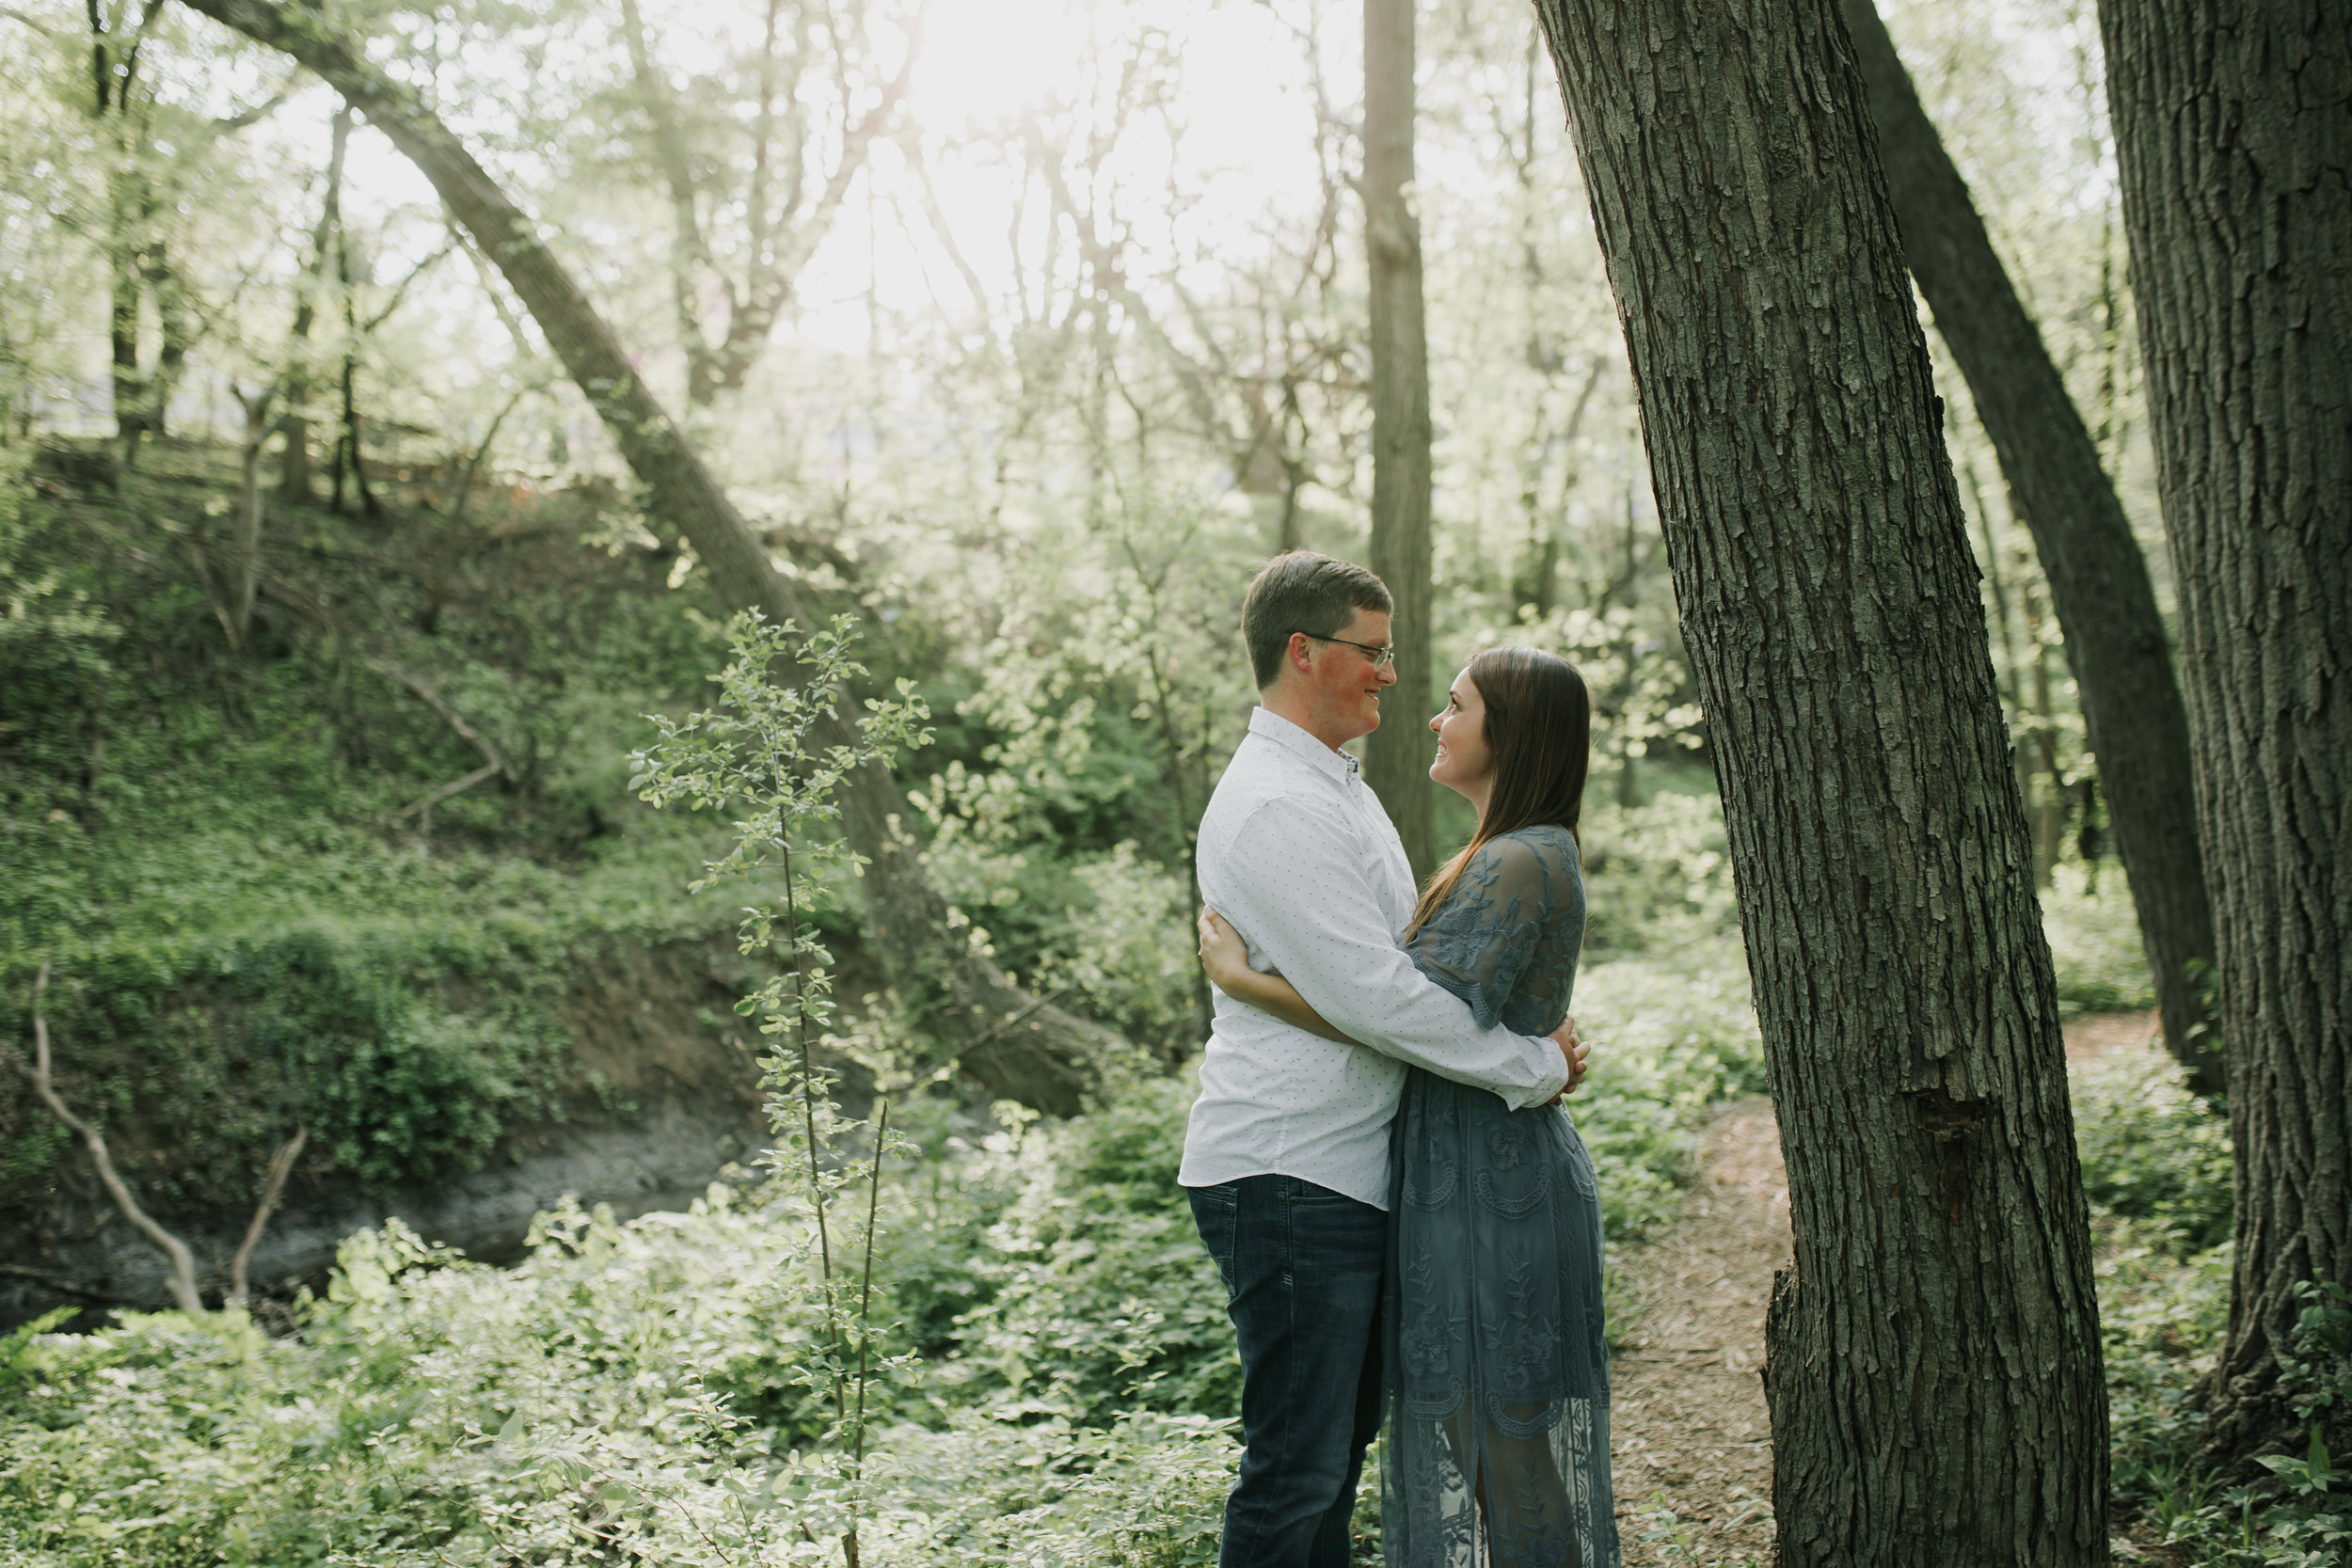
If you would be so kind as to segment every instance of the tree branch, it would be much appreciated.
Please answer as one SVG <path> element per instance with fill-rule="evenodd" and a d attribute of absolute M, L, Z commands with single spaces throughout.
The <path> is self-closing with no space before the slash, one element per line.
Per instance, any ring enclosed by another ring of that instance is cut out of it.
<path fill-rule="evenodd" d="M 172 1293 L 180 1309 L 194 1315 L 205 1312 L 196 1286 L 193 1257 L 187 1245 L 153 1220 L 136 1201 L 112 1164 L 104 1138 L 97 1129 L 75 1116 L 55 1090 L 51 1077 L 51 1049 L 42 1006 L 51 965 L 44 956 L 39 971 L 33 992 L 33 1021 L 37 1057 L 30 1076 L 36 1093 L 64 1125 L 83 1138 L 99 1178 L 125 1217 L 167 1255 L 172 1265 Z"/>
<path fill-rule="evenodd" d="M 243 1308 L 247 1301 L 247 1269 L 252 1255 L 280 1200 L 288 1177 L 307 1143 L 307 1128 L 298 1127 L 294 1135 L 274 1153 L 268 1167 L 264 1187 L 246 1235 L 231 1260 L 229 1291 L 224 1307 Z"/>
<path fill-rule="evenodd" d="M 501 770 L 497 764 L 490 764 L 442 786 L 397 812 L 393 817 L 396 821 L 413 815 L 428 814 L 434 805 L 498 774 Z"/>
<path fill-rule="evenodd" d="M 65 36 L 35 18 L 13 8 L 0 6 L 0 18 L 17 22 L 44 38 L 54 40 Z"/>
<path fill-rule="evenodd" d="M 410 689 L 432 707 L 459 736 L 479 751 L 488 764 L 485 769 L 444 792 L 451 793 L 495 774 L 514 779 L 512 768 L 495 745 L 478 732 L 422 677 L 382 659 L 370 659 L 371 667 Z M 437 795 L 399 814 L 426 808 L 443 795 Z"/>
<path fill-rule="evenodd" d="M 389 301 L 382 309 L 363 321 L 360 326 L 361 335 L 371 334 L 400 308 L 410 286 L 424 273 L 451 254 L 456 246 L 453 240 L 416 264 L 392 291 Z"/>

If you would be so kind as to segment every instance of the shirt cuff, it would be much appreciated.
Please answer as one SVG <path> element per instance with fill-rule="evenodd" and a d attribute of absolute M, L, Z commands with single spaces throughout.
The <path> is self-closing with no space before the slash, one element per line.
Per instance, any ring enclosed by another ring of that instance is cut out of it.
<path fill-rule="evenodd" d="M 1560 1096 L 1570 1079 L 1567 1064 L 1557 1044 L 1548 1037 L 1521 1037 L 1539 1046 L 1543 1056 L 1549 1057 L 1549 1071 L 1542 1076 L 1537 1085 L 1525 1092 L 1524 1097 L 1510 1102 L 1515 1111 L 1547 1104 Z"/>

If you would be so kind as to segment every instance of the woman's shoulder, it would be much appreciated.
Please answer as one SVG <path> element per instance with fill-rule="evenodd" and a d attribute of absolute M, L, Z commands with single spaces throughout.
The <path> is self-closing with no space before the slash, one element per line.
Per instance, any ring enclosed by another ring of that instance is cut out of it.
<path fill-rule="evenodd" d="M 1494 854 L 1499 863 L 1541 862 L 1544 865 L 1577 864 L 1581 857 L 1572 830 L 1555 823 L 1539 823 L 1518 828 L 1488 840 L 1484 851 Z"/>
<path fill-rule="evenodd" d="M 1563 878 L 1581 882 L 1580 854 L 1574 837 L 1568 830 L 1554 824 L 1537 824 L 1499 834 L 1486 841 L 1466 868 L 1467 879 L 1491 892 L 1538 892 L 1547 897 L 1557 896 Z"/>

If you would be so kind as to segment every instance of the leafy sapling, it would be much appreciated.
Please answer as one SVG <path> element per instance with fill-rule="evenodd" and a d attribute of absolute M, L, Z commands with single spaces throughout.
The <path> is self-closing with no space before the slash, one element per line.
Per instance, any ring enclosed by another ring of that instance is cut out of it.
<path fill-rule="evenodd" d="M 814 1047 L 834 1017 L 829 954 L 808 918 L 831 886 L 828 872 L 856 868 L 857 859 L 826 828 L 839 816 L 834 793 L 856 768 L 929 741 L 928 710 L 904 679 L 895 700 L 867 700 L 850 744 L 818 745 L 818 727 L 837 713 L 850 680 L 866 672 L 850 657 L 855 618 L 845 615 L 802 638 L 792 623 L 771 624 L 756 610 L 738 614 L 727 628 L 734 657 L 718 676 L 719 703 L 680 721 L 653 715 L 661 738 L 634 758 L 632 788 L 653 805 L 736 811 L 733 843 L 689 892 L 730 881 L 780 881 L 780 896 L 746 905 L 739 929 L 740 952 L 773 956 L 779 971 L 737 1006 L 773 1044 L 764 1061 L 779 1171 L 803 1192 L 818 1252 L 817 1290 L 823 1331 L 802 1374 L 832 1405 L 840 1484 L 833 1490 L 847 1568 L 859 1568 L 857 1523 L 870 1381 L 896 1373 L 900 1358 L 874 1358 L 871 1290 L 881 1164 L 891 1151 L 888 1101 L 877 1099 L 865 1160 L 847 1158 L 848 1128 L 831 1096 L 836 1079 L 817 1062 Z M 861 1182 L 867 1186 L 865 1221 L 839 1227 L 834 1216 L 845 1193 Z M 799 680 L 778 678 L 797 664 Z"/>

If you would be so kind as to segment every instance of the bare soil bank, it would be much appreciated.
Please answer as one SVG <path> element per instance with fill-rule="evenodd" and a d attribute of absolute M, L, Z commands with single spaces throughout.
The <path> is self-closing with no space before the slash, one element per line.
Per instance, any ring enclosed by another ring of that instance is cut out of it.
<path fill-rule="evenodd" d="M 478 1170 L 452 1170 L 443 1181 L 372 1189 L 332 1170 L 298 1169 L 251 1265 L 257 1294 L 322 1282 L 342 1238 L 395 1215 L 423 1235 L 493 1262 L 516 1257 L 532 1215 L 568 1195 L 625 1217 L 690 1204 L 727 1164 L 752 1161 L 767 1142 L 757 1066 L 732 1009 L 740 960 L 724 940 L 700 944 L 619 947 L 578 974 L 561 1008 L 571 1042 L 563 1082 L 554 1087 L 561 1117 L 512 1129 Z M 168 1306 L 166 1260 L 110 1204 L 78 1142 L 60 1152 L 50 1172 L 44 1202 L 0 1216 L 0 1328 L 68 1303 L 99 1311 L 115 1305 L 154 1309 Z M 215 1291 L 250 1217 L 249 1207 L 157 1213 L 198 1254 L 200 1284 Z M 131 1178 L 171 1158 L 171 1151 L 142 1147 L 135 1120 L 109 1135 L 117 1164 Z"/>

